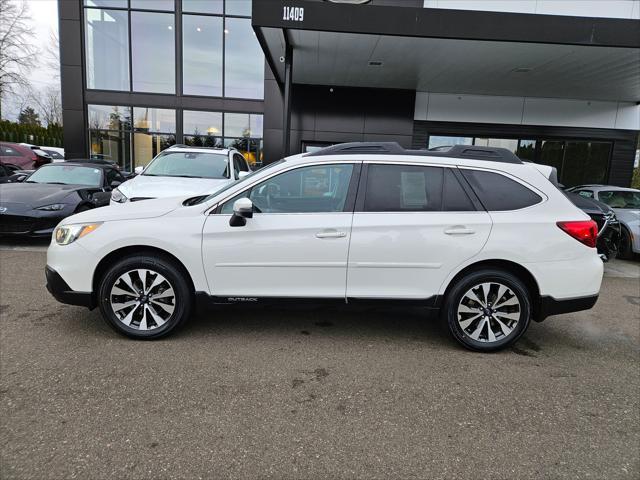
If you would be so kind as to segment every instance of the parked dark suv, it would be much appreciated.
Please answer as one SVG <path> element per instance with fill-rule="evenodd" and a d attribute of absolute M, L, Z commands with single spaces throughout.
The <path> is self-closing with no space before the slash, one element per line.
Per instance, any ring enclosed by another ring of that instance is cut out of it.
<path fill-rule="evenodd" d="M 12 167 L 22 170 L 29 170 L 36 169 L 45 164 L 51 163 L 52 159 L 47 153 L 34 146 L 28 146 L 12 143 L 4 142 L 0 142 L 0 163 Z"/>

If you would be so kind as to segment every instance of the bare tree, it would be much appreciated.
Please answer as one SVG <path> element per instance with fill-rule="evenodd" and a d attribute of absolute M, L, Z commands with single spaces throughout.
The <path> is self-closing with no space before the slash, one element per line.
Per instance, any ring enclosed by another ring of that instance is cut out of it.
<path fill-rule="evenodd" d="M 55 80 L 59 81 L 60 77 L 60 58 L 59 39 L 58 32 L 52 28 L 49 33 L 49 42 L 45 45 L 44 50 L 45 63 L 54 72 L 53 76 Z"/>
<path fill-rule="evenodd" d="M 62 125 L 62 107 L 60 93 L 60 89 L 50 84 L 43 89 L 32 94 L 33 101 L 36 105 L 42 119 L 46 125 Z"/>
<path fill-rule="evenodd" d="M 2 113 L 1 106 L 2 98 L 6 98 L 7 94 L 15 93 L 17 88 L 29 86 L 28 75 L 35 63 L 36 52 L 30 41 L 35 35 L 29 22 L 30 14 L 27 4 L 24 0 L 0 0 L 0 119 Z"/>

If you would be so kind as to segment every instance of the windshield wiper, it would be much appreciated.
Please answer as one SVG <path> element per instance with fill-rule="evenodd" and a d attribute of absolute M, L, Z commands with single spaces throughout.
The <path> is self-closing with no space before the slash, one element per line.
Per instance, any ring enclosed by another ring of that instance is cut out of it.
<path fill-rule="evenodd" d="M 188 175 L 167 175 L 171 177 L 189 178 L 203 178 L 202 176 Z"/>
<path fill-rule="evenodd" d="M 48 184 L 61 185 L 67 185 L 67 183 L 61 182 L 44 182 Z"/>

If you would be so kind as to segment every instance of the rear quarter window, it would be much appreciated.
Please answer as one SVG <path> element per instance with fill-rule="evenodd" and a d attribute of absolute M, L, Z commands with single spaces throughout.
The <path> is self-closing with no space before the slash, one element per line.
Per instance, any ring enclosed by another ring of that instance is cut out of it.
<path fill-rule="evenodd" d="M 477 170 L 461 169 L 462 173 L 471 186 L 486 210 L 491 211 L 501 211 L 516 210 L 528 207 L 541 202 L 542 198 L 537 194 L 528 188 L 518 182 L 498 173 Z"/>

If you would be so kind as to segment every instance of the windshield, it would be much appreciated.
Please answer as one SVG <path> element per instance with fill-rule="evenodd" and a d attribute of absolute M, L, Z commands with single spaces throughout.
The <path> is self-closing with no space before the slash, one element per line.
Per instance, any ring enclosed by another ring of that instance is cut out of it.
<path fill-rule="evenodd" d="M 599 194 L 599 200 L 613 208 L 628 209 L 640 209 L 640 192 L 630 191 L 601 191 Z"/>
<path fill-rule="evenodd" d="M 26 182 L 31 183 L 63 184 L 78 185 L 85 185 L 98 187 L 102 186 L 102 175 L 100 169 L 82 166 L 64 165 L 48 165 L 42 167 L 29 176 Z"/>
<path fill-rule="evenodd" d="M 229 178 L 229 159 L 227 154 L 214 153 L 188 152 L 170 152 L 157 157 L 144 171 L 142 175 L 149 176 L 161 176 L 195 178 L 207 178 L 218 179 Z"/>

